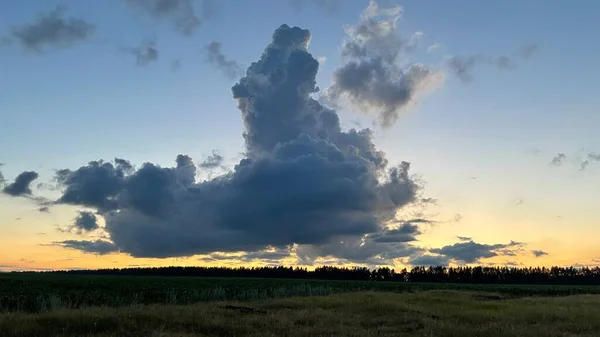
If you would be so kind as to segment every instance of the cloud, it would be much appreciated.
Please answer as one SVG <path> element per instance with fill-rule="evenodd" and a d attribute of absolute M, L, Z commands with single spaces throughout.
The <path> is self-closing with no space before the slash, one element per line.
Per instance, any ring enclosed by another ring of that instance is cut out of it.
<path fill-rule="evenodd" d="M 293 7 L 298 10 L 302 10 L 306 4 L 311 4 L 315 6 L 319 9 L 323 11 L 327 14 L 332 14 L 336 12 L 341 8 L 343 0 L 289 0 Z"/>
<path fill-rule="evenodd" d="M 520 206 L 524 204 L 524 200 L 520 198 L 518 198 L 513 201 L 513 202 L 516 206 Z"/>
<path fill-rule="evenodd" d="M 421 255 L 412 257 L 408 259 L 408 264 L 412 266 L 449 266 L 450 260 L 448 257 L 440 255 L 433 255 L 425 254 Z"/>
<path fill-rule="evenodd" d="M 30 186 L 32 182 L 38 178 L 38 173 L 33 171 L 26 171 L 19 174 L 16 178 L 14 182 L 8 185 L 3 188 L 3 192 L 8 195 L 12 196 L 16 196 L 31 195 L 32 193 Z"/>
<path fill-rule="evenodd" d="M 132 48 L 131 47 L 121 49 L 125 52 L 132 55 L 136 57 L 136 66 L 146 66 L 152 63 L 158 61 L 159 53 L 156 47 L 156 41 L 154 40 L 143 42 L 143 43 L 136 47 Z"/>
<path fill-rule="evenodd" d="M 274 32 L 272 40 L 258 61 L 252 63 L 245 75 L 232 89 L 233 97 L 237 100 L 244 126 L 245 156 L 231 171 L 209 180 L 195 181 L 197 168 L 188 156 L 178 155 L 175 167 L 164 167 L 148 162 L 136 170 L 121 162 L 93 161 L 77 169 L 64 169 L 56 171 L 56 180 L 62 192 L 57 202 L 96 209 L 104 218 L 108 241 L 102 243 L 82 241 L 61 242 L 61 246 L 90 252 L 97 248 L 102 252 L 118 250 L 135 257 L 177 257 L 218 252 L 258 252 L 270 248 L 278 250 L 293 247 L 296 252 L 316 252 L 319 256 L 328 255 L 341 259 L 369 261 L 373 263 L 386 262 L 420 250 L 399 239 L 399 235 L 416 235 L 416 229 L 408 225 L 395 231 L 388 228 L 399 209 L 421 200 L 422 189 L 409 174 L 410 163 L 404 162 L 396 166 L 389 165 L 384 153 L 375 148 L 371 129 L 342 131 L 337 113 L 323 106 L 310 95 L 318 91 L 315 80 L 319 63 L 308 51 L 309 30 L 283 25 Z M 384 240 L 387 235 L 396 239 Z"/>
<path fill-rule="evenodd" d="M 544 251 L 540 250 L 533 250 L 531 251 L 532 253 L 536 258 L 539 257 L 543 256 L 548 255 L 548 253 Z"/>
<path fill-rule="evenodd" d="M 201 167 L 199 168 L 213 169 L 221 166 L 222 163 L 224 158 L 215 150 L 213 150 L 211 155 L 209 156 L 197 166 Z"/>
<path fill-rule="evenodd" d="M 40 14 L 35 22 L 12 28 L 11 34 L 24 48 L 40 53 L 44 51 L 44 47 L 63 48 L 71 47 L 75 44 L 89 39 L 95 30 L 95 26 L 81 19 L 73 18 L 63 18 L 67 7 L 61 6 L 57 6 L 54 10 Z"/>
<path fill-rule="evenodd" d="M 376 113 L 381 126 L 390 127 L 408 106 L 415 103 L 420 96 L 440 85 L 444 79 L 443 71 L 434 70 L 429 66 L 411 61 L 410 55 L 417 47 L 422 33 L 418 32 L 409 37 L 401 36 L 395 28 L 403 10 L 398 6 L 384 9 L 379 7 L 375 1 L 371 0 L 369 6 L 362 12 L 359 24 L 345 27 L 347 37 L 342 46 L 342 56 L 346 62 L 334 72 L 331 86 L 324 91 L 323 98 L 333 105 L 346 107 L 363 112 Z"/>
<path fill-rule="evenodd" d="M 468 56 L 456 56 L 452 57 L 447 61 L 447 65 L 450 71 L 459 79 L 464 82 L 469 82 L 473 80 L 472 69 L 480 65 L 487 65 L 487 66 L 503 70 L 508 70 L 515 69 L 518 64 L 517 58 L 525 59 L 529 59 L 536 53 L 538 49 L 536 45 L 527 45 L 520 48 L 515 57 L 503 56 L 495 57 L 481 54 L 477 54 Z"/>
<path fill-rule="evenodd" d="M 559 153 L 554 157 L 550 163 L 550 165 L 559 166 L 563 164 L 563 162 L 567 159 L 566 154 L 562 153 Z"/>
<path fill-rule="evenodd" d="M 455 237 L 461 241 L 472 241 L 472 238 L 471 237 L 461 236 L 457 236 Z"/>
<path fill-rule="evenodd" d="M 91 212 L 87 211 L 80 211 L 78 215 L 74 220 L 74 224 L 72 225 L 72 229 L 80 233 L 93 231 L 99 228 L 97 221 L 98 220 L 95 214 Z"/>
<path fill-rule="evenodd" d="M 224 75 L 231 79 L 233 79 L 243 75 L 243 71 L 240 65 L 236 61 L 228 59 L 223 53 L 221 44 L 219 42 L 213 41 L 205 48 L 208 56 L 207 61 L 209 62 L 222 71 Z"/>
<path fill-rule="evenodd" d="M 463 217 L 461 214 L 458 213 L 454 215 L 453 220 L 454 222 L 458 222 L 462 221 Z"/>
<path fill-rule="evenodd" d="M 118 250 L 116 246 L 110 242 L 102 240 L 91 241 L 71 240 L 67 240 L 59 242 L 55 242 L 54 245 L 63 247 L 64 248 L 78 250 L 86 253 L 90 253 L 102 255 L 118 252 Z"/>
<path fill-rule="evenodd" d="M 443 46 L 439 45 L 441 44 L 435 43 L 431 45 L 427 48 L 427 52 L 430 53 L 434 52 L 438 50 Z"/>
<path fill-rule="evenodd" d="M 182 65 L 183 65 L 183 61 L 180 59 L 174 59 L 176 60 L 172 60 L 170 64 L 171 70 L 175 72 L 176 71 L 180 69 L 181 69 Z"/>
<path fill-rule="evenodd" d="M 317 58 L 317 61 L 320 63 L 318 64 L 323 64 L 327 61 L 327 57 L 325 56 L 321 56 Z"/>
<path fill-rule="evenodd" d="M 592 152 L 587 155 L 586 159 L 583 160 L 580 164 L 580 171 L 582 171 L 586 170 L 589 165 L 593 162 L 600 162 L 600 154 L 594 153 Z"/>
<path fill-rule="evenodd" d="M 195 6 L 196 1 L 192 0 L 125 0 L 125 2 L 132 6 L 141 10 L 148 15 L 158 20 L 162 20 L 171 21 L 176 31 L 185 36 L 191 35 L 208 20 L 214 17 L 217 11 L 215 0 L 201 0 L 200 11 Z"/>
<path fill-rule="evenodd" d="M 2 172 L 1 170 L 0 172 L 0 187 L 3 187 L 5 183 L 5 181 L 6 181 Z M 5 165 L 4 163 L 0 163 L 0 167 L 4 166 Z"/>
<path fill-rule="evenodd" d="M 48 206 L 43 206 L 39 208 L 38 207 L 38 211 L 44 213 L 50 213 L 50 210 Z"/>
<path fill-rule="evenodd" d="M 471 241 L 461 242 L 445 246 L 441 248 L 430 249 L 429 252 L 436 254 L 442 255 L 451 259 L 468 263 L 475 263 L 482 259 L 494 257 L 500 255 L 512 255 L 512 248 L 522 245 L 522 243 L 512 241 L 507 244 L 482 244 Z"/>

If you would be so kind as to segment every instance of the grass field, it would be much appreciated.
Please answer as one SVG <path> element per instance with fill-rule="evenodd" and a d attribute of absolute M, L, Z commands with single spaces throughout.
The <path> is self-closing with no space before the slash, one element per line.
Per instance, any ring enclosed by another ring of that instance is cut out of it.
<path fill-rule="evenodd" d="M 585 336 L 598 336 L 600 332 L 600 295 L 579 295 L 563 297 L 540 297 L 506 298 L 502 293 L 485 293 L 449 290 L 434 290 L 411 293 L 360 292 L 316 297 L 300 297 L 259 301 L 251 303 L 217 302 L 181 306 L 173 305 L 136 305 L 117 308 L 89 308 L 77 310 L 62 309 L 44 313 L 10 313 L 0 314 L 0 334 L 5 337 L 56 336 L 145 336 L 164 337 L 187 336 L 409 336 Z"/>
<path fill-rule="evenodd" d="M 239 301 L 250 302 L 278 298 L 312 296 L 364 291 L 377 291 L 397 293 L 431 290 L 460 290 L 497 292 L 511 297 L 534 296 L 549 296 L 583 294 L 600 294 L 600 287 L 588 286 L 479 285 L 432 283 L 414 283 L 359 281 L 328 281 L 314 280 L 217 278 L 93 276 L 53 275 L 38 274 L 0 274 L 0 312 L 44 312 L 64 308 L 71 309 L 95 306 L 117 307 L 142 304 L 160 304 L 181 305 L 201 302 L 222 301 Z"/>

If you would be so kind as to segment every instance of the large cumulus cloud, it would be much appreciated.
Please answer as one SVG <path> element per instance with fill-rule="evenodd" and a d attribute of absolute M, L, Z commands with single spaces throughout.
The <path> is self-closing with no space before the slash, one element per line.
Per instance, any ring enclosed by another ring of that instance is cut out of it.
<path fill-rule="evenodd" d="M 409 174 L 410 163 L 404 162 L 397 166 L 389 166 L 384 154 L 375 148 L 370 129 L 342 131 L 336 112 L 323 106 L 310 96 L 318 91 L 315 79 L 320 63 L 307 51 L 311 36 L 308 30 L 283 25 L 274 32 L 272 41 L 267 47 L 259 60 L 251 64 L 246 73 L 232 89 L 244 122 L 245 157 L 228 173 L 211 180 L 196 181 L 197 168 L 189 156 L 179 155 L 173 168 L 146 163 L 136 170 L 129 162 L 119 159 L 111 162 L 93 161 L 79 168 L 58 170 L 56 179 L 63 192 L 57 202 L 94 208 L 104 217 L 108 241 L 97 242 L 71 241 L 57 244 L 89 252 L 99 247 L 98 253 L 118 251 L 138 257 L 169 257 L 220 252 L 283 250 L 298 250 L 309 260 L 315 255 L 339 257 L 355 261 L 362 259 L 388 260 L 415 252 L 410 243 L 419 232 L 415 225 L 408 224 L 395 228 L 386 228 L 399 209 L 418 199 L 419 187 Z"/>

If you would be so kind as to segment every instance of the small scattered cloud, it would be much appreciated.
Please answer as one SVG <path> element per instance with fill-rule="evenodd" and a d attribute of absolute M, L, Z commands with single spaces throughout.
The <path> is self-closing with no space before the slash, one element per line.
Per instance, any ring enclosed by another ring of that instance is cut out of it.
<path fill-rule="evenodd" d="M 472 237 L 461 236 L 457 236 L 455 237 L 461 241 L 472 241 Z"/>
<path fill-rule="evenodd" d="M 533 250 L 531 251 L 532 253 L 536 258 L 548 255 L 548 253 L 544 251 L 540 250 Z"/>
<path fill-rule="evenodd" d="M 224 75 L 230 79 L 235 79 L 239 77 L 243 76 L 243 71 L 241 66 L 235 61 L 227 58 L 227 56 L 223 54 L 222 49 L 222 44 L 216 41 L 213 41 L 207 46 L 205 48 L 208 56 L 207 61 L 212 64 L 218 69 L 222 71 Z"/>
<path fill-rule="evenodd" d="M 197 165 L 201 168 L 209 169 L 213 169 L 221 166 L 222 163 L 224 159 L 222 155 L 220 155 L 218 151 L 214 150 L 213 150 L 211 155 L 207 157 L 200 163 Z"/>
<path fill-rule="evenodd" d="M 3 188 L 3 192 L 8 195 L 17 197 L 18 196 L 30 196 L 32 193 L 30 186 L 32 182 L 38 178 L 38 173 L 33 171 L 25 171 L 18 175 L 13 183 L 7 185 Z"/>
<path fill-rule="evenodd" d="M 333 14 L 339 11 L 342 5 L 344 0 L 288 0 L 295 9 L 299 11 L 303 10 L 306 5 L 312 5 L 321 10 L 327 14 Z"/>
<path fill-rule="evenodd" d="M 318 64 L 323 64 L 327 61 L 327 57 L 325 56 L 321 56 L 317 58 L 317 61 L 320 63 Z"/>
<path fill-rule="evenodd" d="M 473 80 L 472 72 L 474 68 L 480 65 L 487 65 L 487 66 L 503 70 L 511 70 L 517 67 L 519 58 L 524 59 L 530 59 L 538 50 L 537 46 L 533 45 L 526 45 L 519 49 L 515 56 L 501 56 L 495 57 L 481 54 L 477 54 L 468 56 L 456 56 L 452 57 L 447 61 L 447 65 L 450 71 L 459 79 L 464 82 L 469 82 Z"/>
<path fill-rule="evenodd" d="M 170 64 L 171 71 L 176 72 L 174 71 L 178 71 L 182 67 L 183 63 L 182 59 L 178 59 L 180 58 L 173 60 L 172 60 Z"/>
<path fill-rule="evenodd" d="M 524 204 L 524 200 L 520 198 L 516 198 L 518 199 L 513 200 L 514 205 L 519 206 L 523 205 Z"/>
<path fill-rule="evenodd" d="M 522 245 L 522 243 L 513 241 L 507 244 L 481 244 L 471 240 L 469 241 L 456 243 L 452 245 L 448 245 L 441 248 L 430 249 L 429 252 L 435 254 L 442 255 L 453 260 L 460 261 L 466 263 L 475 263 L 483 259 L 489 258 L 501 255 L 510 256 L 516 255 L 513 250 L 513 249 Z"/>
<path fill-rule="evenodd" d="M 156 39 L 145 41 L 138 46 L 134 47 L 122 48 L 124 52 L 134 56 L 136 60 L 136 66 L 146 66 L 157 61 L 159 57 L 159 53 L 156 44 Z"/>
<path fill-rule="evenodd" d="M 39 208 L 38 207 L 38 211 L 44 213 L 50 213 L 50 210 L 48 206 L 43 206 Z"/>
<path fill-rule="evenodd" d="M 70 249 L 81 251 L 87 253 L 91 253 L 100 255 L 104 255 L 112 253 L 118 252 L 117 247 L 112 243 L 107 241 L 101 240 L 92 241 L 78 240 L 64 240 L 66 241 L 54 242 L 53 245 L 58 246 L 65 248 Z"/>
<path fill-rule="evenodd" d="M 423 33 L 417 32 L 410 36 L 401 36 L 397 28 L 397 23 L 404 11 L 398 6 L 380 9 L 375 0 L 371 0 L 368 7 L 361 14 L 360 22 L 356 25 L 351 25 L 344 28 L 347 37 L 340 48 L 344 64 L 334 71 L 332 83 L 323 93 L 322 98 L 335 106 L 348 108 L 361 112 L 373 113 L 377 115 L 379 124 L 384 127 L 390 127 L 408 107 L 418 101 L 419 97 L 439 86 L 444 80 L 444 73 L 422 63 L 407 61 L 412 59 L 411 54 L 416 50 Z"/>
<path fill-rule="evenodd" d="M 563 163 L 567 158 L 566 154 L 564 153 L 559 153 L 551 160 L 550 165 L 557 166 L 561 166 Z"/>
<path fill-rule="evenodd" d="M 454 215 L 453 220 L 454 222 L 458 222 L 462 221 L 463 217 L 461 214 L 458 213 Z"/>
<path fill-rule="evenodd" d="M 430 53 L 434 52 L 442 48 L 441 44 L 435 43 L 434 43 L 427 48 L 427 52 Z"/>
<path fill-rule="evenodd" d="M 207 21 L 213 18 L 217 13 L 217 0 L 200 0 L 197 7 L 198 1 L 192 0 L 125 0 L 125 2 L 134 8 L 138 9 L 157 20 L 171 21 L 175 30 L 184 36 L 190 36 Z"/>
<path fill-rule="evenodd" d="M 71 47 L 75 44 L 89 39 L 95 30 L 95 26 L 81 19 L 72 17 L 68 18 L 63 17 L 66 11 L 66 6 L 57 6 L 54 10 L 39 14 L 36 21 L 21 26 L 13 27 L 11 31 L 12 38 L 21 44 L 25 49 L 41 53 L 43 52 L 45 47 L 50 47 L 63 49 Z"/>
<path fill-rule="evenodd" d="M 80 211 L 78 215 L 74 220 L 74 222 L 72 226 L 72 230 L 79 233 L 90 232 L 95 230 L 99 228 L 97 216 L 93 213 L 88 211 Z"/>

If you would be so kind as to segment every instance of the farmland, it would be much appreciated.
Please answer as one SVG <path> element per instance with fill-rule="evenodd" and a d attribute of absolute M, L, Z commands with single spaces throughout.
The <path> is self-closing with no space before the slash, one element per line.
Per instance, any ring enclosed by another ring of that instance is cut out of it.
<path fill-rule="evenodd" d="M 203 302 L 233 301 L 238 302 L 254 302 L 280 298 L 316 296 L 365 291 L 393 293 L 411 293 L 432 290 L 456 290 L 498 293 L 511 298 L 531 296 L 561 296 L 583 294 L 600 294 L 600 287 L 592 286 L 484 285 L 470 284 L 398 282 L 305 280 L 283 279 L 168 277 L 60 275 L 48 274 L 0 274 L 0 312 L 27 312 L 31 313 L 44 312 L 60 309 L 73 309 L 89 307 L 119 307 L 137 305 L 185 305 Z"/>

